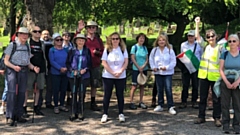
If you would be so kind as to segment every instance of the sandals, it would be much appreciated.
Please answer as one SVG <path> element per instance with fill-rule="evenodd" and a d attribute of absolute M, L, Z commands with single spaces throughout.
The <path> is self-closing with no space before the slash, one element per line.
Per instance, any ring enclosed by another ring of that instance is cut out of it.
<path fill-rule="evenodd" d="M 64 106 L 59 106 L 59 110 L 61 111 L 68 112 L 69 110 Z"/>
<path fill-rule="evenodd" d="M 54 112 L 55 114 L 59 114 L 60 112 L 58 107 L 54 107 Z"/>

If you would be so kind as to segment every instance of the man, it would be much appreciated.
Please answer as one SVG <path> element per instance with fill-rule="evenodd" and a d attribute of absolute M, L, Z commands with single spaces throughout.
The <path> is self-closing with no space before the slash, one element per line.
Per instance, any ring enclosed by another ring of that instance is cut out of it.
<path fill-rule="evenodd" d="M 33 87 L 36 80 L 37 86 L 37 87 L 38 88 L 34 89 L 34 111 L 36 115 L 45 115 L 40 111 L 40 107 L 38 105 L 40 91 L 43 91 L 45 82 L 45 78 L 46 66 L 46 61 L 44 53 L 45 47 L 43 43 L 42 43 L 40 39 L 41 35 L 41 30 L 38 26 L 34 26 L 31 32 L 32 37 L 29 40 L 29 44 L 31 49 L 31 53 L 32 57 L 30 58 L 30 62 L 40 68 L 40 72 L 38 74 L 34 73 L 34 71 L 30 69 L 30 71 L 28 74 L 28 84 L 27 88 L 28 90 L 26 91 L 25 100 L 23 107 L 26 114 L 27 114 L 26 107 L 27 107 L 28 91 L 29 90 L 33 89 Z"/>
<path fill-rule="evenodd" d="M 198 94 L 198 70 L 193 73 L 190 74 L 187 68 L 183 67 L 181 70 L 182 74 L 182 80 L 183 88 L 181 96 L 182 103 L 180 106 L 181 110 L 182 109 L 187 107 L 187 104 L 188 92 L 190 84 L 190 80 L 191 80 L 192 90 L 192 97 L 191 101 L 192 103 L 192 107 L 196 109 L 198 108 L 197 102 Z M 198 33 L 195 37 L 195 32 L 194 30 L 190 30 L 187 35 L 187 38 L 188 40 L 182 43 L 180 53 L 188 51 L 186 50 L 191 50 L 197 58 L 200 61 L 202 53 L 202 49 L 198 42 L 200 41 L 201 43 L 201 38 Z M 199 22 L 200 18 L 197 18 L 196 23 L 196 27 L 199 27 Z M 197 42 L 196 40 L 197 38 Z"/>
<path fill-rule="evenodd" d="M 55 107 L 52 104 L 52 96 L 53 98 L 51 83 L 51 78 L 50 69 L 51 67 L 48 55 L 49 55 L 49 51 L 52 46 L 53 48 L 52 40 L 50 39 L 50 35 L 48 30 L 43 30 L 41 34 L 41 39 L 39 40 L 43 41 L 43 42 L 45 46 L 45 54 L 44 54 L 47 61 L 47 69 L 45 78 L 46 80 L 46 91 L 45 100 L 46 108 L 52 109 Z M 43 98 L 42 97 L 41 99 L 42 95 L 40 90 L 39 105 L 39 106 L 43 106 L 42 105 Z"/>
<path fill-rule="evenodd" d="M 27 42 L 29 35 L 28 29 L 24 27 L 20 27 L 17 33 L 16 34 L 18 38 L 17 38 L 15 42 L 11 42 L 5 51 L 6 56 L 5 54 L 4 62 L 7 68 L 7 76 L 8 86 L 7 101 L 6 120 L 10 119 L 11 120 L 9 125 L 12 126 L 16 126 L 16 121 L 21 122 L 26 122 L 26 119 L 22 118 L 23 112 L 23 105 L 25 97 L 25 93 L 27 88 L 28 70 L 28 68 L 34 70 L 34 72 L 38 73 L 39 71 L 39 67 L 35 66 L 34 65 L 30 63 L 30 50 L 28 45 Z M 13 54 L 12 52 L 13 48 L 15 50 Z"/>
<path fill-rule="evenodd" d="M 77 33 L 80 33 L 84 27 L 87 31 L 87 33 L 86 37 L 87 37 L 86 45 L 89 49 L 91 53 L 92 61 L 92 67 L 90 70 L 91 93 L 91 109 L 94 111 L 100 111 L 100 110 L 97 106 L 95 100 L 96 92 L 96 88 L 99 87 L 100 83 L 101 73 L 100 68 L 101 62 L 101 58 L 104 48 L 103 43 L 100 37 L 98 37 L 96 33 L 97 29 L 98 26 L 96 22 L 92 21 L 88 21 L 86 27 L 83 20 L 80 20 L 78 23 L 78 28 Z"/>

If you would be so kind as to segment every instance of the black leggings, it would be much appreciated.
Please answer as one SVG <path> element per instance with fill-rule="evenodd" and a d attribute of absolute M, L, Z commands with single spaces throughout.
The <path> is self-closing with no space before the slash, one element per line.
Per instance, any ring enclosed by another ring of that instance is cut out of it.
<path fill-rule="evenodd" d="M 116 79 L 106 78 L 101 79 L 103 80 L 104 96 L 103 102 L 104 114 L 108 114 L 108 110 L 111 96 L 112 94 L 113 86 L 115 85 L 116 94 L 118 102 L 118 104 L 119 114 L 123 114 L 124 102 L 124 90 L 126 83 L 126 78 L 122 79 Z"/>

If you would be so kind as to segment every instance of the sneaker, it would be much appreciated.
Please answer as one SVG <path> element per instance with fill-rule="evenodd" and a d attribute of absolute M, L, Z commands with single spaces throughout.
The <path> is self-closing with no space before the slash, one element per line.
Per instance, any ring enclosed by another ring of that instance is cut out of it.
<path fill-rule="evenodd" d="M 54 112 L 55 114 L 59 114 L 60 112 L 58 107 L 54 107 Z"/>
<path fill-rule="evenodd" d="M 5 107 L 3 106 L 1 106 L 0 109 L 0 115 L 3 115 L 5 111 Z"/>
<path fill-rule="evenodd" d="M 200 108 L 199 107 L 197 102 L 192 102 L 192 108 L 196 109 Z"/>
<path fill-rule="evenodd" d="M 169 109 L 169 113 L 173 115 L 175 115 L 177 113 L 174 108 L 176 107 L 170 107 Z"/>
<path fill-rule="evenodd" d="M 119 114 L 119 121 L 121 122 L 125 122 L 125 118 L 124 114 Z"/>
<path fill-rule="evenodd" d="M 157 108 L 154 109 L 154 112 L 158 112 L 163 111 L 163 108 L 159 105 L 155 107 Z"/>
<path fill-rule="evenodd" d="M 104 114 L 103 114 L 101 119 L 101 123 L 106 123 L 108 118 L 108 115 Z"/>
<path fill-rule="evenodd" d="M 140 104 L 139 102 L 139 107 L 141 107 L 143 109 L 147 109 L 149 107 L 147 106 L 142 102 Z"/>
<path fill-rule="evenodd" d="M 137 108 L 134 103 L 130 103 L 130 104 L 129 108 L 133 110 L 136 110 Z"/>

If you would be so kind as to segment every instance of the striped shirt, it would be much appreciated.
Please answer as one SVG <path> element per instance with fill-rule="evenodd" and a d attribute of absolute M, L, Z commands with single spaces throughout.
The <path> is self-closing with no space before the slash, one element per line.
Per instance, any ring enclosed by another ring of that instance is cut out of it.
<path fill-rule="evenodd" d="M 15 41 L 17 46 L 16 49 L 15 54 L 14 52 L 11 58 L 10 62 L 15 65 L 26 66 L 30 64 L 30 52 L 29 53 L 28 51 L 27 44 L 23 45 L 20 45 L 22 44 L 18 41 L 20 40 L 17 40 Z M 13 48 L 13 42 L 11 42 L 8 46 L 5 51 L 5 54 L 10 56 Z M 29 52 L 30 50 L 30 49 L 29 47 Z"/>

